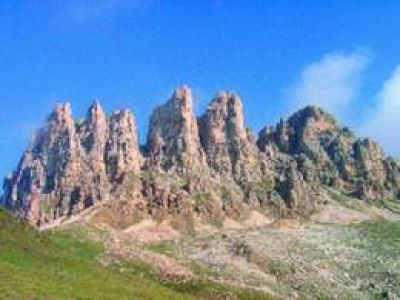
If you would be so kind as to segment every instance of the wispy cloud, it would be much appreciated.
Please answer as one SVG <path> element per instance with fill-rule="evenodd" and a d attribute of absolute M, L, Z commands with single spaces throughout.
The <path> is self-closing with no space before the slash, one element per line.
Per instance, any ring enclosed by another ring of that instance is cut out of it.
<path fill-rule="evenodd" d="M 306 66 L 301 72 L 299 79 L 286 91 L 286 95 L 289 99 L 290 103 L 290 108 L 293 110 L 309 104 L 318 105 L 337 115 L 342 115 L 351 103 L 357 99 L 361 86 L 363 73 L 371 60 L 371 56 L 370 51 L 357 51 L 349 53 L 330 53 L 326 55 L 319 61 Z"/>
<path fill-rule="evenodd" d="M 400 65 L 398 65 L 389 79 L 385 81 L 381 90 L 376 97 L 376 102 L 365 121 L 360 130 L 364 135 L 372 137 L 381 143 L 381 144 L 388 153 L 395 156 L 400 156 L 400 119 L 399 115 L 400 111 Z"/>
<path fill-rule="evenodd" d="M 360 116 L 355 116 L 352 107 L 357 107 L 361 104 L 359 97 L 363 81 L 364 72 L 372 59 L 370 51 L 356 51 L 349 53 L 331 53 L 326 55 L 319 61 L 304 67 L 298 79 L 286 92 L 290 108 L 294 110 L 309 104 L 319 105 L 338 116 L 347 120 L 354 125 L 358 123 L 357 130 L 361 135 L 371 137 L 379 142 L 388 154 L 400 157 L 400 120 L 399 116 L 400 108 L 400 64 L 396 67 L 391 77 L 387 79 L 372 101 L 366 101 L 373 104 L 370 110 L 356 109 L 364 116 L 359 123 Z"/>

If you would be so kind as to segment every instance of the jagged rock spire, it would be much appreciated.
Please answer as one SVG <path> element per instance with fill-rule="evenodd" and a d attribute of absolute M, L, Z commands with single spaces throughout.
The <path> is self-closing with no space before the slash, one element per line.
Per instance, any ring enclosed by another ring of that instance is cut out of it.
<path fill-rule="evenodd" d="M 98 100 L 94 100 L 92 104 L 89 108 L 86 117 L 85 126 L 86 133 L 84 145 L 88 152 L 94 152 L 93 155 L 99 159 L 103 159 L 100 156 L 103 151 L 105 144 L 107 129 L 107 123 L 106 116 Z"/>
<path fill-rule="evenodd" d="M 89 108 L 85 120 L 79 122 L 73 119 L 70 103 L 57 105 L 24 153 L 16 170 L 5 179 L 1 203 L 36 225 L 40 225 L 69 214 L 74 214 L 101 201 L 117 201 L 121 199 L 133 209 L 140 208 L 142 213 L 153 213 L 160 209 L 176 213 L 195 211 L 220 215 L 239 216 L 242 210 L 250 207 L 278 209 L 279 213 L 309 214 L 319 202 L 325 186 L 330 186 L 363 199 L 400 198 L 400 171 L 397 163 L 386 157 L 379 145 L 368 139 L 358 139 L 347 128 L 341 128 L 335 119 L 320 108 L 309 106 L 295 113 L 287 120 L 282 120 L 275 126 L 270 126 L 261 131 L 256 145 L 244 121 L 242 104 L 238 95 L 229 91 L 221 91 L 213 99 L 204 115 L 198 119 L 194 116 L 192 92 L 187 86 L 178 87 L 167 102 L 155 109 L 151 116 L 147 144 L 141 157 L 134 115 L 128 110 L 115 111 L 108 119 L 97 99 Z"/>
<path fill-rule="evenodd" d="M 186 85 L 183 85 L 175 89 L 173 95 L 171 99 L 171 102 L 175 104 L 177 109 L 182 111 L 187 115 L 193 114 L 193 103 L 192 92 L 190 88 Z"/>
<path fill-rule="evenodd" d="M 70 127 L 71 123 L 73 124 L 72 114 L 71 110 L 71 106 L 69 102 L 64 103 L 66 104 L 57 103 L 53 111 L 47 119 L 48 123 L 53 121 L 60 124 L 63 123 L 67 126 Z"/>
<path fill-rule="evenodd" d="M 91 105 L 88 110 L 86 118 L 88 124 L 96 124 L 106 119 L 106 117 L 102 107 L 98 99 L 94 99 Z"/>
<path fill-rule="evenodd" d="M 109 120 L 109 133 L 106 148 L 106 161 L 107 175 L 112 182 L 116 180 L 121 180 L 121 176 L 131 172 L 139 174 L 140 170 L 140 155 L 137 134 L 137 128 L 135 119 L 131 111 L 127 109 L 114 111 Z"/>
<path fill-rule="evenodd" d="M 224 91 L 220 91 L 213 99 L 208 107 L 206 112 L 199 120 L 201 137 L 201 141 L 207 155 L 207 160 L 210 167 L 221 174 L 232 175 L 238 180 L 250 177 L 250 172 L 257 173 L 257 168 L 252 164 L 256 161 L 257 151 L 255 146 L 250 140 L 244 124 L 244 120 L 242 104 L 238 95 L 233 92 Z"/>
<path fill-rule="evenodd" d="M 173 95 L 167 103 L 156 108 L 151 117 L 150 122 L 147 143 L 151 165 L 166 170 L 174 169 L 181 173 L 185 173 L 197 167 L 205 164 L 204 155 L 199 139 L 199 135 L 196 117 L 194 116 L 192 104 L 193 103 L 191 90 L 187 86 L 183 85 L 175 90 Z"/>

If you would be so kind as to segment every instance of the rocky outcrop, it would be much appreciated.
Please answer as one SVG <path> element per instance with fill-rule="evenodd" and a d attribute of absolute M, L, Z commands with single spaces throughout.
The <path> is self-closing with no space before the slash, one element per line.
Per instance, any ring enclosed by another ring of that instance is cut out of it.
<path fill-rule="evenodd" d="M 186 85 L 176 89 L 170 100 L 165 104 L 158 107 L 153 113 L 150 119 L 149 130 L 147 142 L 147 146 L 149 159 L 149 166 L 160 170 L 176 172 L 183 174 L 187 173 L 197 168 L 205 165 L 205 156 L 200 144 L 198 127 L 196 118 L 193 112 L 193 103 L 191 90 Z"/>
<path fill-rule="evenodd" d="M 270 197 L 263 200 L 275 209 L 279 215 L 307 215 L 319 206 L 323 201 L 319 195 L 319 185 L 315 186 L 312 181 L 307 181 L 304 175 L 301 171 L 298 161 L 292 156 L 286 153 L 281 152 L 276 144 L 270 143 L 262 144 L 258 139 L 258 143 L 260 147 L 261 155 L 262 169 L 264 178 L 269 178 L 265 181 L 269 183 Z M 265 194 L 266 187 L 262 190 Z"/>
<path fill-rule="evenodd" d="M 258 158 L 258 152 L 250 131 L 245 126 L 242 105 L 240 98 L 234 93 L 225 91 L 221 91 L 212 101 L 204 115 L 199 120 L 201 141 L 205 151 L 207 158 L 208 165 L 218 174 L 225 176 L 231 177 L 241 185 L 253 180 L 252 179 L 260 176 L 260 164 Z"/>
<path fill-rule="evenodd" d="M 356 140 L 358 141 L 354 144 L 354 155 L 356 175 L 357 177 L 355 181 L 357 185 L 356 196 L 360 198 L 364 198 L 372 201 L 378 198 L 387 198 L 391 199 L 397 196 L 398 198 L 399 184 L 399 170 L 396 162 L 392 159 L 386 157 L 381 147 L 373 141 L 369 139 Z"/>
<path fill-rule="evenodd" d="M 76 137 L 74 121 L 71 112 L 70 106 L 68 103 L 64 105 L 58 105 L 47 119 L 45 127 L 34 136 L 32 144 L 25 152 L 20 161 L 17 171 L 9 175 L 4 184 L 4 195 L 6 206 L 15 209 L 24 210 L 23 214 L 30 215 L 32 220 L 37 220 L 38 223 L 49 217 L 54 218 L 65 212 L 69 208 L 63 206 L 64 196 L 73 187 L 75 182 L 78 178 L 77 169 L 77 164 L 79 160 L 79 142 Z M 34 209 L 39 213 L 32 217 L 33 211 L 28 212 L 31 208 L 32 200 L 32 195 L 38 193 L 45 195 L 41 201 L 40 205 L 42 209 Z"/>
<path fill-rule="evenodd" d="M 114 183 L 122 183 L 125 175 L 131 173 L 140 174 L 140 154 L 137 133 L 136 123 L 133 114 L 128 109 L 113 112 L 109 120 L 108 137 L 106 144 L 105 159 L 106 172 L 110 182 Z"/>
<path fill-rule="evenodd" d="M 275 126 L 265 128 L 260 132 L 258 142 L 260 149 L 269 148 L 293 156 L 297 162 L 298 168 L 302 173 L 305 180 L 310 183 L 335 187 L 363 199 L 372 200 L 380 198 L 394 198 L 398 192 L 398 168 L 392 159 L 387 158 L 379 145 L 369 139 L 358 139 L 348 128 L 341 128 L 337 122 L 332 116 L 321 109 L 313 106 L 309 106 L 297 112 L 286 121 L 281 121 Z"/>
<path fill-rule="evenodd" d="M 116 113 L 108 120 L 98 101 L 95 101 L 89 109 L 85 120 L 80 122 L 73 119 L 69 103 L 62 105 L 57 105 L 54 111 L 48 118 L 44 127 L 35 136 L 31 144 L 25 152 L 16 171 L 9 175 L 4 182 L 4 192 L 3 197 L 6 207 L 18 211 L 21 216 L 28 216 L 32 223 L 39 224 L 46 223 L 65 215 L 75 213 L 93 205 L 97 202 L 109 200 L 112 183 L 118 179 L 120 184 L 124 175 L 133 172 L 139 173 L 139 150 L 137 142 L 135 122 L 132 115 L 127 111 Z"/>
<path fill-rule="evenodd" d="M 222 209 L 230 216 L 238 216 L 249 207 L 270 206 L 274 184 L 271 172 L 262 172 L 262 164 L 259 151 L 255 142 L 252 132 L 245 126 L 242 103 L 238 95 L 233 92 L 225 91 L 220 91 L 214 98 L 209 105 L 204 115 L 199 118 L 199 125 L 201 142 L 207 157 L 207 163 L 213 175 L 218 181 L 222 192 L 219 196 L 222 200 Z"/>
<path fill-rule="evenodd" d="M 341 127 L 331 115 L 316 107 L 307 107 L 297 112 L 287 120 L 261 130 L 256 142 L 244 121 L 242 103 L 234 92 L 222 91 L 212 100 L 205 113 L 198 119 L 194 116 L 192 95 L 189 87 L 183 86 L 176 90 L 169 101 L 155 110 L 150 120 L 147 144 L 140 148 L 135 119 L 131 111 L 125 109 L 116 111 L 107 117 L 97 100 L 91 105 L 84 120 L 75 120 L 72 115 L 70 104 L 57 105 L 22 156 L 17 169 L 4 180 L 1 203 L 21 217 L 36 225 L 41 225 L 61 217 L 77 213 L 98 203 L 105 202 L 112 208 L 113 215 L 120 208 L 125 220 L 140 220 L 145 214 L 160 219 L 172 216 L 175 221 L 184 219 L 185 226 L 193 221 L 193 213 L 207 221 L 218 222 L 225 216 L 239 218 L 250 209 L 255 208 L 281 216 L 305 216 L 324 202 L 324 187 L 329 186 L 368 201 L 373 201 L 382 198 L 399 198 L 400 172 L 398 163 L 386 157 L 379 145 L 368 139 L 358 139 L 350 130 Z"/>
<path fill-rule="evenodd" d="M 74 210 L 79 211 L 84 208 L 90 207 L 97 202 L 109 199 L 109 183 L 107 179 L 105 160 L 105 153 L 108 130 L 107 118 L 99 102 L 95 100 L 88 110 L 85 121 L 79 127 L 77 138 L 80 142 L 78 164 L 77 173 L 79 177 L 74 187 L 73 194 L 76 199 L 67 199 L 67 201 L 73 201 L 70 206 Z"/>

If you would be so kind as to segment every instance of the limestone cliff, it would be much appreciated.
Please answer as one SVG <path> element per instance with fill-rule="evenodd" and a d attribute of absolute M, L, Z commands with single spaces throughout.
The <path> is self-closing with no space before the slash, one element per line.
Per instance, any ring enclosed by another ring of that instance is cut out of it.
<path fill-rule="evenodd" d="M 331 115 L 316 107 L 306 107 L 274 126 L 268 126 L 261 130 L 257 140 L 245 125 L 242 102 L 236 92 L 220 91 L 212 100 L 204 114 L 197 119 L 193 112 L 193 102 L 191 90 L 185 85 L 176 89 L 171 98 L 164 104 L 155 109 L 150 119 L 147 143 L 141 147 L 138 141 L 137 127 L 133 113 L 127 109 L 115 111 L 108 118 L 97 100 L 91 105 L 84 120 L 73 119 L 70 104 L 57 105 L 25 151 L 16 169 L 4 180 L 2 204 L 24 219 L 39 226 L 65 216 L 75 214 L 99 203 L 108 203 L 121 208 L 114 213 L 135 218 L 146 215 L 156 218 L 181 215 L 192 217 L 196 214 L 206 221 L 228 217 L 238 218 L 248 210 L 255 209 L 278 215 L 299 216 L 307 215 L 324 202 L 324 188 L 327 186 L 368 201 L 374 201 L 382 198 L 399 199 L 400 175 L 398 163 L 386 156 L 378 144 L 368 139 L 360 139 L 346 128 L 341 127 Z"/>
<path fill-rule="evenodd" d="M 196 119 L 193 113 L 193 103 L 191 90 L 186 85 L 176 89 L 171 99 L 167 103 L 156 108 L 150 119 L 147 147 L 149 154 L 149 167 L 167 171 L 171 170 L 182 174 L 186 173 L 194 168 L 204 165 L 205 159 L 204 152 L 200 144 L 198 127 Z"/>
<path fill-rule="evenodd" d="M 386 157 L 380 146 L 372 140 L 358 138 L 347 128 L 340 127 L 336 120 L 329 114 L 317 107 L 309 106 L 297 112 L 286 121 L 281 121 L 277 125 L 264 128 L 259 135 L 258 144 L 260 148 L 274 147 L 280 152 L 290 155 L 297 161 L 298 167 L 307 182 L 334 187 L 359 198 L 373 201 L 380 198 L 393 198 L 398 197 L 399 185 L 399 167 L 393 159 Z"/>

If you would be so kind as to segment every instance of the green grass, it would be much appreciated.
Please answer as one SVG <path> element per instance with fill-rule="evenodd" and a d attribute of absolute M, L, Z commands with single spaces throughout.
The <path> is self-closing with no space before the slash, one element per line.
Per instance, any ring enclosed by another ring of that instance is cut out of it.
<path fill-rule="evenodd" d="M 353 197 L 349 196 L 342 192 L 338 190 L 332 188 L 326 187 L 326 189 L 330 197 L 334 200 L 339 204 L 347 208 L 357 210 L 362 210 L 366 208 L 367 204 L 363 201 Z M 396 214 L 400 214 L 400 200 L 382 199 L 378 199 L 372 203 L 379 208 L 384 208 Z"/>
<path fill-rule="evenodd" d="M 340 205 L 341 205 L 347 208 L 357 210 L 362 210 L 365 206 L 365 204 L 360 200 L 356 198 L 347 195 L 340 191 L 332 189 L 327 187 L 326 190 L 327 190 L 330 197 Z"/>
<path fill-rule="evenodd" d="M 294 273 L 294 269 L 290 264 L 289 262 L 282 260 L 276 259 L 269 261 L 269 269 L 270 273 L 276 276 L 279 278 L 283 277 L 288 274 Z"/>
<path fill-rule="evenodd" d="M 394 221 L 383 220 L 381 221 L 377 221 L 365 222 L 358 224 L 353 225 L 354 228 L 358 229 L 361 234 L 363 239 L 368 243 L 366 246 L 369 246 L 369 250 L 374 252 L 379 255 L 388 256 L 388 258 L 400 258 L 400 222 Z"/>
<path fill-rule="evenodd" d="M 154 252 L 165 255 L 170 256 L 172 256 L 174 250 L 174 246 L 173 242 L 169 241 L 161 241 L 161 242 L 149 244 L 148 247 L 148 249 Z"/>
<path fill-rule="evenodd" d="M 391 200 L 385 199 L 381 199 L 375 203 L 379 207 L 387 209 L 392 212 L 396 214 L 400 214 L 400 201 L 398 200 Z"/>
<path fill-rule="evenodd" d="M 71 235 L 61 231 L 56 231 L 52 233 L 40 233 L 27 225 L 14 222 L 10 216 L 0 209 L 0 299 L 163 299 L 226 299 L 225 295 L 230 295 L 232 299 L 265 299 L 266 297 L 251 292 L 227 287 L 203 280 L 194 280 L 184 283 L 175 283 L 161 280 L 151 266 L 140 262 L 120 260 L 108 267 L 101 265 L 97 258 L 101 255 L 103 250 L 101 245 L 71 237 Z M 168 248 L 163 246 L 156 247 L 161 253 Z"/>
<path fill-rule="evenodd" d="M 70 238 L 67 234 L 60 232 L 40 234 L 27 225 L 18 224 L 12 221 L 10 217 L 0 210 L 0 298 L 9 299 L 191 299 L 192 297 L 172 290 L 156 282 L 136 276 L 136 277 L 129 276 L 103 266 L 95 260 L 101 250 L 100 246 L 95 244 Z"/>
<path fill-rule="evenodd" d="M 368 249 L 368 257 L 363 261 L 352 265 L 350 271 L 365 280 L 363 289 L 369 290 L 372 295 L 379 299 L 386 299 L 388 294 L 400 297 L 400 266 L 399 262 L 400 252 L 400 222 L 383 220 L 381 221 L 374 221 L 357 224 L 352 226 L 359 232 L 361 244 L 359 245 L 360 249 Z"/>

